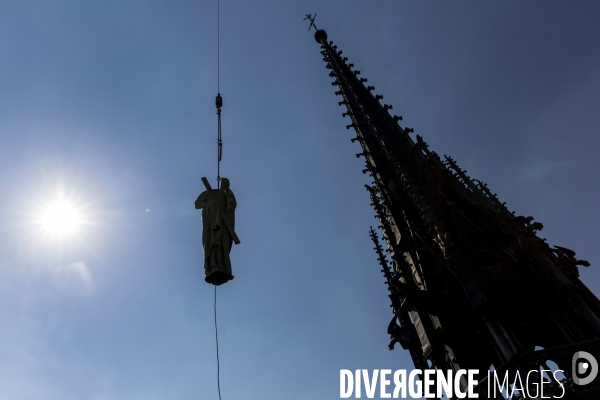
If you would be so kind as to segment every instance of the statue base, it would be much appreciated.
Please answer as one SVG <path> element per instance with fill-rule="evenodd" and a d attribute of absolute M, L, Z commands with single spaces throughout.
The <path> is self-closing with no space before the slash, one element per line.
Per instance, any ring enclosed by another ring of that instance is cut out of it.
<path fill-rule="evenodd" d="M 214 271 L 208 275 L 205 276 L 205 280 L 206 282 L 217 286 L 227 282 L 235 278 L 234 277 L 234 276 L 222 271 Z"/>

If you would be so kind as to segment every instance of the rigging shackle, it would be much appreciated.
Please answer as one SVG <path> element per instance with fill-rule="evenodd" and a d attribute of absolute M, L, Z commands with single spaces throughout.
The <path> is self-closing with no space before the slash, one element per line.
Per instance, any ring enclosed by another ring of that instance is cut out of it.
<path fill-rule="evenodd" d="M 218 94 L 215 101 L 217 109 L 219 109 L 221 108 L 223 103 L 222 98 L 219 92 Z"/>

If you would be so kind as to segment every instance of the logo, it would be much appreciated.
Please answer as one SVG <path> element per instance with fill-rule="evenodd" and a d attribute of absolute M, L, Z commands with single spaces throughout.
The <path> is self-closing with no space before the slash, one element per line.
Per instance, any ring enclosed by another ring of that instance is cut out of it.
<path fill-rule="evenodd" d="M 519 399 L 528 398 L 545 398 L 563 399 L 566 393 L 564 382 L 564 369 L 547 370 L 541 368 L 528 371 L 509 371 L 505 369 L 501 371 L 491 370 L 487 371 L 487 378 L 482 381 L 478 378 L 479 370 L 470 369 L 448 370 L 431 369 L 425 370 L 416 369 L 411 371 L 383 369 L 370 371 L 365 369 L 353 371 L 340 369 L 340 398 L 361 397 L 363 389 L 367 398 L 374 398 L 379 385 L 380 398 L 441 398 L 444 394 L 447 398 L 470 399 L 477 398 L 487 389 L 487 398 Z M 591 384 L 599 374 L 599 366 L 595 357 L 586 351 L 577 351 L 572 358 L 572 379 L 575 384 L 581 386 Z M 480 382 L 485 385 L 481 387 Z"/>
<path fill-rule="evenodd" d="M 598 374 L 598 365 L 597 361 L 595 357 L 589 353 L 584 351 L 579 351 L 573 355 L 572 362 L 572 374 L 574 383 L 578 385 L 586 385 L 590 383 L 595 379 Z"/>

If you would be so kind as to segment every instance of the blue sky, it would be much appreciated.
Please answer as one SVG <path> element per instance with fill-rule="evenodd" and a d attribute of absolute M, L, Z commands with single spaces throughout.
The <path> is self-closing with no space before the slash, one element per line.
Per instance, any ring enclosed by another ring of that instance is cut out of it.
<path fill-rule="evenodd" d="M 437 153 L 450 155 L 473 177 L 484 181 L 516 214 L 531 215 L 546 226 L 540 235 L 551 243 L 571 248 L 593 265 L 581 271 L 582 280 L 600 295 L 599 207 L 600 137 L 600 5 L 595 1 L 417 2 L 393 1 L 221 1 L 221 92 L 224 98 L 222 175 L 229 178 L 238 201 L 236 229 L 242 243 L 231 250 L 235 280 L 218 288 L 222 398 L 306 400 L 339 398 L 339 369 L 412 369 L 407 352 L 387 350 L 386 328 L 392 313 L 367 230 L 376 223 L 365 190 L 358 144 L 353 144 L 319 50 L 303 18 L 305 13 L 318 13 L 316 21 L 393 108 Z M 59 1 L 0 2 L 0 195 L 0 400 L 140 400 L 217 398 L 212 287 L 203 281 L 200 217 L 192 203 L 202 190 L 201 177 L 216 178 L 216 1 L 116 1 L 91 2 Z M 59 240 L 40 235 L 35 219 L 62 192 L 81 208 L 87 221 L 77 236 Z"/>

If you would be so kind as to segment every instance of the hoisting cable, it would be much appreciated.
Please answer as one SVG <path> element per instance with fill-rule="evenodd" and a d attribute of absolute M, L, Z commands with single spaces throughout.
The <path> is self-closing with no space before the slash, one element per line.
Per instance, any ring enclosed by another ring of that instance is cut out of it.
<path fill-rule="evenodd" d="M 218 4 L 217 23 L 217 36 L 218 40 L 217 53 L 217 60 L 218 66 L 217 70 L 218 74 L 218 93 L 220 93 L 220 0 L 217 0 Z"/>
<path fill-rule="evenodd" d="M 217 65 L 218 79 L 217 77 L 218 94 L 216 98 L 216 103 L 218 119 L 218 161 L 217 184 L 217 189 L 221 188 L 220 187 L 220 163 L 222 156 L 222 149 L 221 126 L 221 114 L 222 98 L 220 94 L 220 0 L 217 0 L 218 5 L 217 20 L 217 37 L 218 41 L 217 48 Z"/>
<path fill-rule="evenodd" d="M 220 0 L 217 0 L 218 11 L 217 14 L 217 69 L 218 75 L 217 79 L 218 93 L 215 102 L 217 110 L 218 120 L 218 133 L 217 144 L 218 150 L 217 173 L 217 189 L 220 189 L 220 183 L 221 179 L 220 174 L 220 164 L 222 157 L 222 148 L 221 125 L 221 114 L 222 98 L 220 94 Z M 215 335 L 216 345 L 217 367 L 217 379 L 219 400 L 221 400 L 220 385 L 220 365 L 218 343 L 217 313 L 216 309 L 217 293 L 217 285 L 214 285 L 215 289 L 214 294 L 214 313 Z"/>

